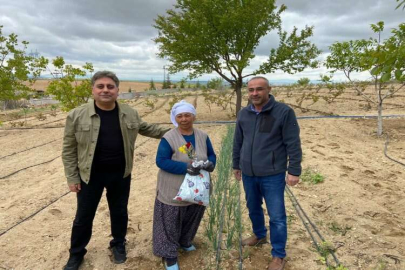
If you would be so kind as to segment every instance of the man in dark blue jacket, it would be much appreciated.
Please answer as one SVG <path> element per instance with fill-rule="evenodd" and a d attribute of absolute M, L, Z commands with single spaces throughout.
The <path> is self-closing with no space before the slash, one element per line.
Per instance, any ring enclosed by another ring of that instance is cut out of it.
<path fill-rule="evenodd" d="M 270 219 L 270 240 L 272 247 L 272 260 L 267 269 L 274 270 L 284 269 L 286 253 L 285 249 L 287 238 L 286 214 L 284 200 L 284 194 L 285 184 L 293 186 L 298 183 L 301 170 L 302 153 L 297 120 L 294 111 L 286 105 L 275 100 L 274 96 L 270 95 L 271 88 L 267 79 L 263 77 L 258 76 L 251 79 L 248 83 L 248 96 L 251 104 L 241 110 L 238 115 L 235 132 L 233 150 L 233 166 L 235 177 L 239 180 L 243 180 L 249 214 L 252 224 L 254 235 L 242 241 L 243 245 L 255 246 L 266 242 L 267 232 L 262 205 L 264 199 Z"/>

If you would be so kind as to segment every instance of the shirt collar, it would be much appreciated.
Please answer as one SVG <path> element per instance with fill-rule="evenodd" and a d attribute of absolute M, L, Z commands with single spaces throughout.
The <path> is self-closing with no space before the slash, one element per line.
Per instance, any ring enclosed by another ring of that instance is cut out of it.
<path fill-rule="evenodd" d="M 270 94 L 269 98 L 270 97 L 267 103 L 265 104 L 260 112 L 256 110 L 253 104 L 250 105 L 250 107 L 251 111 L 255 112 L 257 115 L 264 111 L 266 109 L 270 106 L 271 96 Z"/>

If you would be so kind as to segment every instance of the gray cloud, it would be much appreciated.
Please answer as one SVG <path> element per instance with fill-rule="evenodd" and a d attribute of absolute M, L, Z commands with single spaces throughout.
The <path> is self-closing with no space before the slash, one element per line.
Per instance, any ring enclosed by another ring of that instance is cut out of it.
<path fill-rule="evenodd" d="M 37 50 L 43 55 L 50 58 L 57 56 L 63 56 L 66 62 L 81 65 L 87 62 L 92 62 L 97 69 L 109 68 L 126 77 L 149 79 L 153 77 L 161 79 L 162 67 L 169 63 L 156 57 L 157 47 L 152 40 L 157 34 L 157 30 L 152 26 L 158 14 L 163 15 L 167 9 L 172 8 L 176 0 L 122 0 L 118 1 L 106 0 L 88 0 L 84 1 L 74 0 L 67 1 L 55 0 L 32 1 L 26 0 L 0 0 L 0 25 L 4 25 L 3 33 L 8 34 L 13 32 L 19 35 L 20 40 L 30 41 L 29 50 Z M 386 38 L 390 33 L 390 29 L 405 21 L 405 11 L 395 9 L 397 2 L 393 0 L 314 0 L 310 1 L 280 0 L 277 4 L 285 4 L 289 9 L 282 15 L 283 23 L 283 28 L 289 31 L 296 25 L 301 30 L 305 25 L 314 26 L 314 35 L 311 40 L 325 53 L 333 42 L 353 39 L 368 38 L 375 35 L 370 28 L 370 24 L 385 20 L 386 29 L 381 37 Z M 253 71 L 268 55 L 271 48 L 276 48 L 279 42 L 277 34 L 273 31 L 263 38 L 256 50 L 257 58 L 253 60 L 246 72 Z M 307 71 L 308 76 L 315 76 L 316 71 Z M 183 78 L 185 72 L 177 76 Z"/>

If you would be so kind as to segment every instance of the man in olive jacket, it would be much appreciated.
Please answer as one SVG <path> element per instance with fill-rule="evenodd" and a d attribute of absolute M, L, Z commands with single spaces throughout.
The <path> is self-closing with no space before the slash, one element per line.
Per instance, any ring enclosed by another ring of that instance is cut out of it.
<path fill-rule="evenodd" d="M 78 269 L 87 251 L 85 247 L 89 242 L 91 237 L 93 220 L 104 189 L 108 190 L 106 194 L 110 213 L 112 239 L 110 243 L 110 248 L 113 254 L 115 263 L 123 263 L 126 259 L 126 252 L 125 247 L 128 219 L 127 207 L 130 190 L 131 173 L 133 166 L 134 145 L 138 133 L 145 136 L 156 138 L 161 138 L 169 129 L 160 127 L 156 125 L 143 122 L 136 110 L 127 105 L 116 102 L 119 90 L 119 80 L 114 73 L 107 71 L 101 71 L 94 74 L 92 78 L 92 93 L 94 100 L 71 111 L 67 117 L 64 135 L 62 158 L 68 185 L 71 192 L 77 193 L 77 210 L 72 229 L 70 255 L 64 270 Z"/>
<path fill-rule="evenodd" d="M 238 180 L 242 179 L 246 196 L 247 206 L 252 224 L 254 234 L 249 238 L 243 240 L 242 245 L 254 246 L 266 242 L 267 230 L 262 205 L 264 199 L 270 219 L 270 241 L 272 245 L 272 260 L 267 269 L 272 270 L 279 270 L 284 269 L 286 254 L 285 250 L 287 238 L 286 214 L 284 200 L 285 183 L 292 186 L 298 183 L 301 172 L 302 153 L 297 120 L 294 111 L 285 104 L 277 102 L 270 92 L 271 88 L 267 79 L 263 77 L 258 76 L 251 79 L 248 83 L 248 96 L 251 104 L 241 110 L 238 115 L 235 131 L 233 149 L 233 167 L 235 176 Z"/>

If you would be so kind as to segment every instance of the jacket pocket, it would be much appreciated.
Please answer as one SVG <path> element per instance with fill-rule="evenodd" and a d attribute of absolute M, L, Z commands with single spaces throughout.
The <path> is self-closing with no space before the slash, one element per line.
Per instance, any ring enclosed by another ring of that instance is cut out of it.
<path fill-rule="evenodd" d="M 275 120 L 277 120 L 272 116 L 268 114 L 263 114 L 263 115 L 260 122 L 259 131 L 261 133 L 271 133 L 272 129 L 273 130 L 275 124 Z"/>
<path fill-rule="evenodd" d="M 132 149 L 135 142 L 138 133 L 139 127 L 139 123 L 135 122 L 125 122 L 126 130 L 128 138 L 130 145 L 130 146 Z"/>
<path fill-rule="evenodd" d="M 76 130 L 75 135 L 77 143 L 80 145 L 87 144 L 90 139 L 90 134 L 91 126 L 88 124 L 81 124 L 76 126 Z"/>

